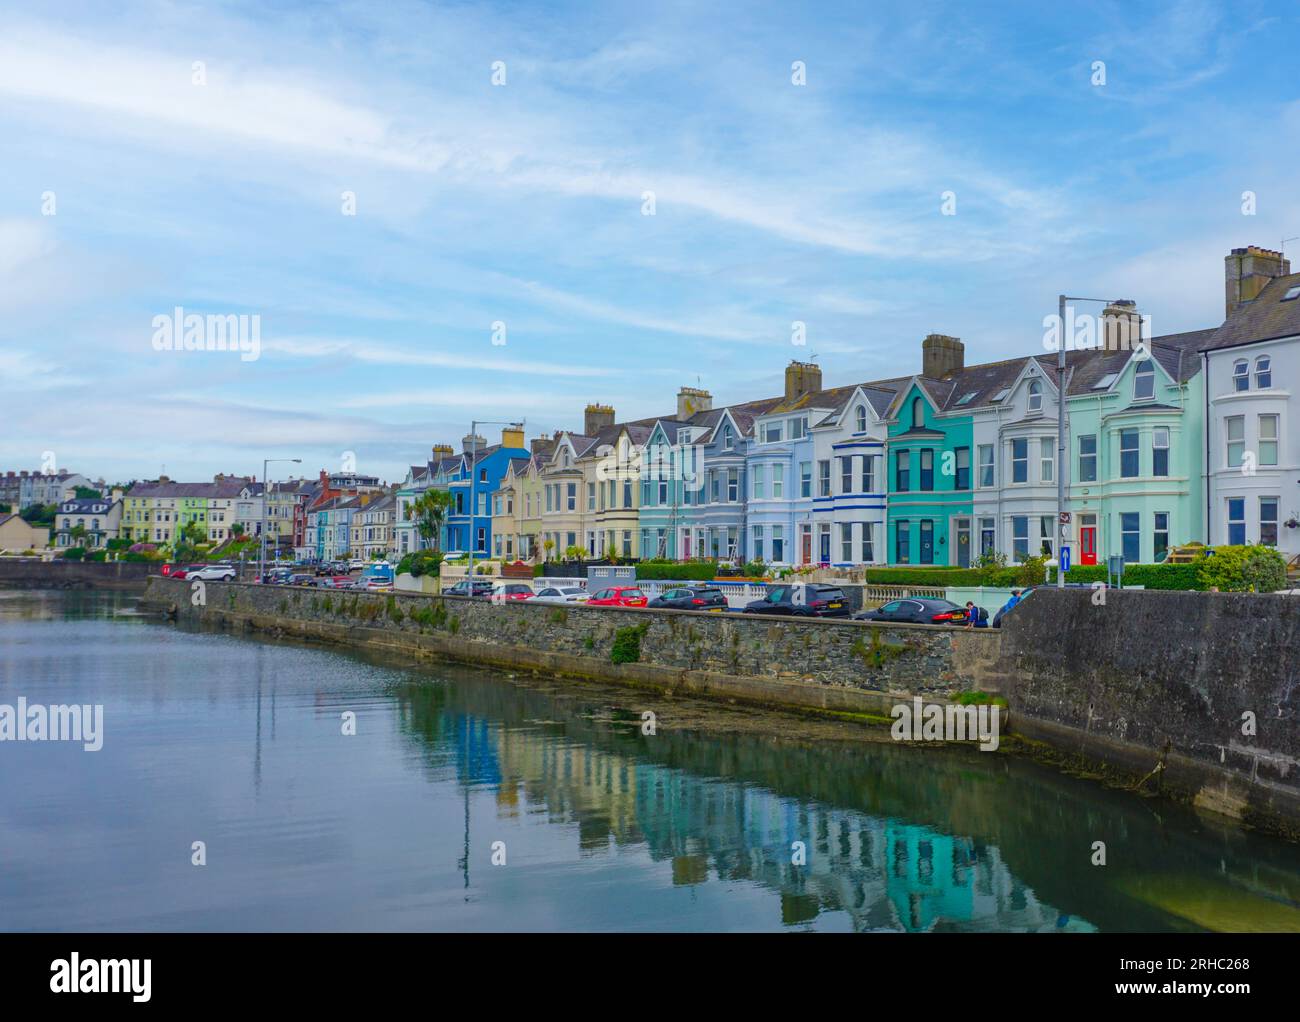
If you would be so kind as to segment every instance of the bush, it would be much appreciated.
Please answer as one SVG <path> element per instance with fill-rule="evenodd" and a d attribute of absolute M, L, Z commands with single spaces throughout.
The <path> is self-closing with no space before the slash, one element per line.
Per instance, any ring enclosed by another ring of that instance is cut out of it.
<path fill-rule="evenodd" d="M 443 561 L 443 554 L 439 551 L 423 550 L 405 555 L 400 561 L 396 570 L 396 574 L 409 574 L 417 578 L 427 574 L 437 574 Z"/>
<path fill-rule="evenodd" d="M 1128 586 L 1140 586 L 1155 590 L 1200 590 L 1205 588 L 1200 579 L 1199 562 L 1184 564 L 1126 564 L 1121 584 Z M 1107 580 L 1106 565 L 1095 565 L 1071 567 L 1066 574 L 1066 581 L 1074 583 L 1089 583 Z M 1052 580 L 1056 577 L 1053 571 Z"/>
<path fill-rule="evenodd" d="M 611 661 L 616 664 L 639 662 L 641 647 L 641 638 L 649 628 L 649 621 L 637 625 L 618 629 L 615 633 L 613 645 L 611 651 Z"/>
<path fill-rule="evenodd" d="M 85 548 L 81 547 L 72 547 L 64 551 L 61 556 L 65 559 L 72 561 L 80 561 L 84 559 L 86 552 Z"/>
<path fill-rule="evenodd" d="M 658 560 L 647 560 L 636 563 L 636 576 L 639 581 L 663 580 L 678 581 L 688 581 L 692 580 L 709 581 L 715 577 L 717 570 L 717 561 L 698 561 L 678 562 Z"/>
<path fill-rule="evenodd" d="M 1215 588 L 1225 592 L 1272 592 L 1286 587 L 1286 562 L 1281 553 L 1270 547 L 1256 545 L 1215 547 L 1213 553 L 1197 562 L 1198 576 L 1203 589 Z"/>
<path fill-rule="evenodd" d="M 107 550 L 96 550 L 86 554 L 84 560 L 88 562 L 105 562 L 107 555 Z"/>
<path fill-rule="evenodd" d="M 994 583 L 985 581 L 983 571 L 975 568 L 968 569 L 920 566 L 903 566 L 904 567 L 868 568 L 863 570 L 864 582 L 885 585 L 969 586 L 990 585 Z"/>

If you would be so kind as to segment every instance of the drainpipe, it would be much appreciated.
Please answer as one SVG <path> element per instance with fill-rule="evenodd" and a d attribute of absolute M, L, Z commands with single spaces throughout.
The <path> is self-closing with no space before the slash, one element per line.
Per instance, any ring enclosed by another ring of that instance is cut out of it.
<path fill-rule="evenodd" d="M 1211 509 L 1210 424 L 1208 362 L 1208 352 L 1202 352 L 1202 371 L 1204 399 L 1204 416 L 1203 429 L 1205 436 L 1205 451 L 1203 476 L 1205 492 L 1205 523 L 1204 527 L 1205 543 L 1207 547 L 1211 545 Z"/>

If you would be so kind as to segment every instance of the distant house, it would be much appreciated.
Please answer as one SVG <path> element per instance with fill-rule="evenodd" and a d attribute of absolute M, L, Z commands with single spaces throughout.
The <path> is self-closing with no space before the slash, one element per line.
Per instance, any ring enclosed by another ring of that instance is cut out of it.
<path fill-rule="evenodd" d="M 66 500 L 59 504 L 55 520 L 55 547 L 62 549 L 80 547 L 90 550 L 105 548 L 108 540 L 119 538 L 123 511 L 123 503 L 119 491 L 109 497 L 74 499 Z"/>
<path fill-rule="evenodd" d="M 0 551 L 21 552 L 31 549 L 42 550 L 49 545 L 49 529 L 31 526 L 17 514 L 2 514 L 0 518 Z"/>

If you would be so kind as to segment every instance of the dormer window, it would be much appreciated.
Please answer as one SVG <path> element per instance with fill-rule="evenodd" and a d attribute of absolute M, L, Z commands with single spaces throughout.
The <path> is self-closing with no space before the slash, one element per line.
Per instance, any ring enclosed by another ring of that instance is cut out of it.
<path fill-rule="evenodd" d="M 924 416 L 923 403 L 921 397 L 915 397 L 912 403 L 912 429 L 919 429 L 924 427 Z"/>
<path fill-rule="evenodd" d="M 734 435 L 731 425 L 726 425 L 723 430 L 722 437 L 722 450 L 729 451 L 734 449 Z"/>
<path fill-rule="evenodd" d="M 865 407 L 860 405 L 856 410 L 856 431 L 860 433 L 865 433 L 867 429 L 867 415 Z"/>
<path fill-rule="evenodd" d="M 1266 355 L 1261 355 L 1256 359 L 1255 366 L 1255 381 L 1257 389 L 1271 389 L 1271 358 Z"/>
<path fill-rule="evenodd" d="M 1134 400 L 1151 400 L 1154 396 L 1154 386 L 1155 380 L 1154 367 L 1150 359 L 1136 364 L 1134 383 Z"/>
<path fill-rule="evenodd" d="M 1033 381 L 1029 384 L 1028 397 L 1028 411 L 1032 413 L 1042 411 L 1042 389 L 1041 384 L 1037 381 Z"/>
<path fill-rule="evenodd" d="M 1247 360 L 1240 359 L 1234 362 L 1233 371 L 1233 376 L 1234 390 L 1238 392 L 1248 391 L 1249 387 L 1249 366 Z"/>

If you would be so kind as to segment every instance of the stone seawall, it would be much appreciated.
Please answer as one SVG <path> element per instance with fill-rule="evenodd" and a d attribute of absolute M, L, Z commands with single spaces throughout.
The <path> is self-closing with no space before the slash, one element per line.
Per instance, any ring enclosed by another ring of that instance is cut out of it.
<path fill-rule="evenodd" d="M 144 588 L 151 573 L 158 572 L 158 565 L 144 562 L 81 562 L 59 559 L 48 561 L 26 558 L 0 557 L 0 589 L 88 589 L 139 590 Z"/>
<path fill-rule="evenodd" d="M 998 658 L 999 636 L 991 631 L 970 632 L 924 625 L 878 626 L 848 621 L 790 621 L 757 616 L 544 605 L 521 601 L 495 605 L 483 600 L 400 594 L 367 594 L 234 583 L 207 583 L 198 606 L 188 582 L 154 577 L 146 594 L 147 602 L 174 609 L 179 616 L 221 624 L 440 656 L 514 670 L 534 670 L 777 706 L 885 716 L 902 695 L 925 692 L 940 699 L 952 692 L 977 689 Z M 636 629 L 640 657 L 633 663 L 614 663 L 613 650 L 619 631 Z"/>
<path fill-rule="evenodd" d="M 1091 590 L 1037 590 L 1008 619 L 1002 639 L 1000 677 L 984 679 L 1009 699 L 1018 733 L 1047 741 L 1055 748 L 1147 778 L 1146 786 L 1189 797 L 1202 807 L 1300 838 L 1300 596 L 1110 590 L 1103 605 L 1094 605 Z"/>

